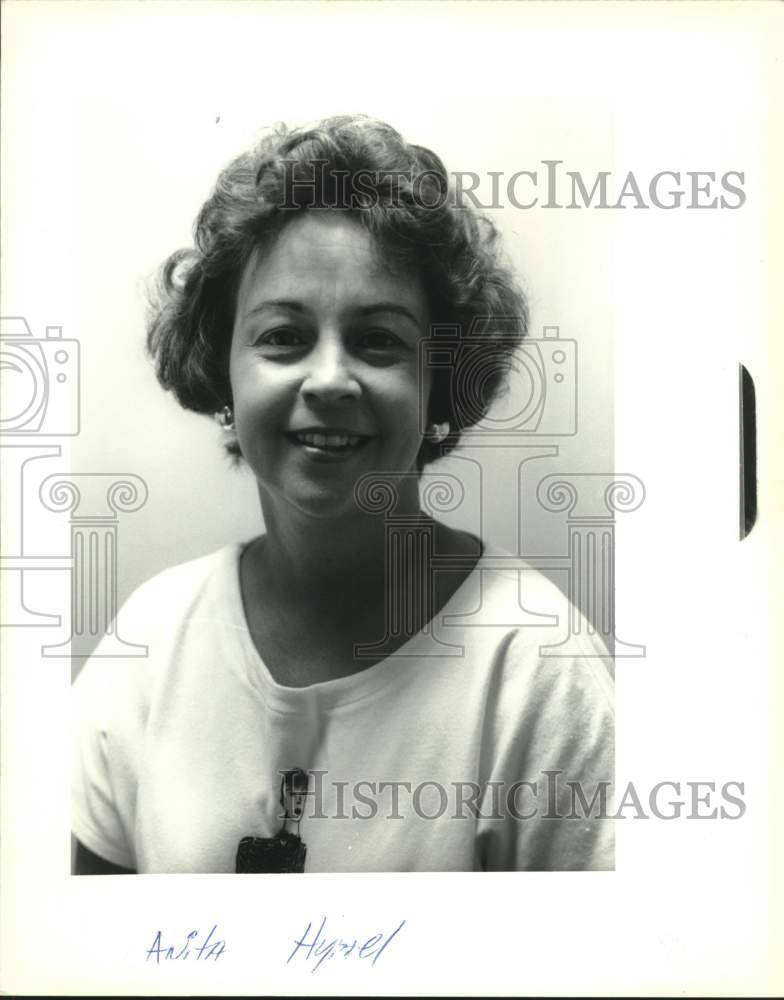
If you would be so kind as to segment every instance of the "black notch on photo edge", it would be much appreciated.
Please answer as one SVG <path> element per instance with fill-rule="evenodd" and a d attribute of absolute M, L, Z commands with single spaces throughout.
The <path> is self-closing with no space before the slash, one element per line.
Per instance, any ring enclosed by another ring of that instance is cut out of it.
<path fill-rule="evenodd" d="M 745 365 L 739 364 L 739 398 L 740 408 L 739 412 L 740 430 L 739 470 L 740 476 L 740 539 L 747 537 L 755 523 L 757 515 L 757 470 L 756 447 L 756 399 L 753 381 Z"/>

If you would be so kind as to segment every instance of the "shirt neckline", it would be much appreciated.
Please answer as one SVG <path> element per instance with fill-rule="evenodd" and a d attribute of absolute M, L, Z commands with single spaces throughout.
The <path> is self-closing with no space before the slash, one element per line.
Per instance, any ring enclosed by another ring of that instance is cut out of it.
<path fill-rule="evenodd" d="M 276 681 L 252 640 L 242 597 L 240 577 L 240 558 L 252 541 L 233 543 L 228 547 L 226 570 L 229 576 L 228 586 L 225 591 L 229 604 L 230 619 L 237 627 L 237 636 L 241 645 L 251 684 L 262 693 L 270 706 L 284 712 L 300 709 L 304 703 L 316 701 L 325 708 L 364 700 L 382 690 L 416 665 L 417 654 L 429 641 L 423 628 L 408 639 L 395 653 L 356 673 L 300 687 L 288 686 Z M 484 568 L 487 560 L 495 553 L 481 539 L 476 539 L 482 550 L 476 564 L 431 621 L 453 614 L 470 612 L 469 599 L 476 579 Z M 428 659 L 440 660 L 428 653 Z"/>

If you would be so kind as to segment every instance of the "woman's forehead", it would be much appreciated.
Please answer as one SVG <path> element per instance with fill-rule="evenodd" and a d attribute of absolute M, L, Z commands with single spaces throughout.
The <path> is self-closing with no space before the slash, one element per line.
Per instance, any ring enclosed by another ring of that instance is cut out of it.
<path fill-rule="evenodd" d="M 338 300 L 347 305 L 354 303 L 359 308 L 382 301 L 397 303 L 424 317 L 426 310 L 425 294 L 420 275 L 390 260 L 371 233 L 346 211 L 303 212 L 287 224 L 269 247 L 255 252 L 245 269 L 239 291 L 238 301 L 242 308 L 251 310 L 266 299 L 320 303 Z"/>

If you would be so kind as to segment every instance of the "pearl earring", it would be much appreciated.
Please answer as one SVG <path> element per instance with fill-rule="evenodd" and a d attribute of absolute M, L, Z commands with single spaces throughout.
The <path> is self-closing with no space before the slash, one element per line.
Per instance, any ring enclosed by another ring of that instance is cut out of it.
<path fill-rule="evenodd" d="M 214 418 L 224 431 L 234 431 L 234 416 L 230 406 L 224 406 L 222 409 L 214 414 Z"/>
<path fill-rule="evenodd" d="M 448 435 L 450 430 L 450 426 L 449 422 L 444 422 L 442 423 L 433 423 L 428 427 L 427 438 L 433 443 L 437 444 L 442 442 Z"/>

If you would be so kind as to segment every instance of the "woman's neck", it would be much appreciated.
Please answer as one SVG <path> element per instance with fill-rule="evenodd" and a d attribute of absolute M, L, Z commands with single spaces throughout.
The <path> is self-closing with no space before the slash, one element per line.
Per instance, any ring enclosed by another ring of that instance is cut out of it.
<path fill-rule="evenodd" d="M 472 536 L 438 523 L 421 511 L 407 511 L 401 537 L 389 546 L 390 526 L 384 515 L 357 515 L 343 519 L 304 519 L 288 516 L 275 518 L 275 511 L 265 510 L 267 533 L 243 551 L 240 576 L 245 613 L 256 648 L 277 681 L 288 686 L 301 686 L 359 671 L 393 654 L 441 611 L 481 557 L 481 543 Z M 433 556 L 455 560 L 454 566 L 434 572 Z M 371 647 L 373 656 L 356 659 L 356 645 Z"/>
<path fill-rule="evenodd" d="M 370 514 L 358 510 L 349 516 L 329 519 L 310 517 L 290 508 L 282 510 L 261 496 L 266 533 L 255 545 L 255 552 L 249 553 L 256 573 L 269 582 L 273 581 L 280 595 L 307 601 L 311 599 L 320 603 L 341 602 L 345 599 L 375 601 L 388 591 L 387 542 L 389 526 L 384 514 Z M 401 509 L 398 505 L 396 516 L 404 515 L 411 530 L 423 534 L 434 530 L 435 521 L 419 509 L 418 494 Z"/>

